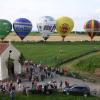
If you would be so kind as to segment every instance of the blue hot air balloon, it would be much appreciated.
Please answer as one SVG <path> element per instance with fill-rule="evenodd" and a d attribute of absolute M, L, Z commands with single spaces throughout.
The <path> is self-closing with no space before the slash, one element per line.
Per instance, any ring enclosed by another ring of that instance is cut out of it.
<path fill-rule="evenodd" d="M 16 32 L 16 33 L 21 39 L 22 40 L 31 32 L 32 28 L 32 24 L 28 19 L 24 18 L 19 18 L 15 20 L 13 24 L 14 31 Z"/>

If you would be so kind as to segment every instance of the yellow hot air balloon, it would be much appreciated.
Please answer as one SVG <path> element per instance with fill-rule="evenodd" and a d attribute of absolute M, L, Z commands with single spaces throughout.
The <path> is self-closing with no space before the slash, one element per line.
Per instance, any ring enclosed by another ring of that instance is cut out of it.
<path fill-rule="evenodd" d="M 64 39 L 68 34 L 69 33 L 71 32 L 74 26 L 74 23 L 72 19 L 68 17 L 64 16 L 59 18 L 56 20 L 56 29 L 58 33 L 62 36 L 64 42 Z"/>

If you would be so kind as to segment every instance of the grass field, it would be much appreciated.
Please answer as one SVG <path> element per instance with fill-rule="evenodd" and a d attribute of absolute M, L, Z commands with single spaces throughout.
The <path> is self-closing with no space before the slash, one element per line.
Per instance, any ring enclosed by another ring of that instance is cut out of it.
<path fill-rule="evenodd" d="M 25 95 L 17 94 L 14 100 L 100 100 L 100 98 L 98 97 L 90 97 L 76 96 L 69 96 L 62 94 L 58 94 L 46 95 L 48 96 L 44 95 L 38 95 L 40 94 L 36 95 L 38 94 L 26 96 Z M 2 97 L 0 93 L 0 95 L 0 100 L 9 100 L 9 96 L 2 95 Z"/>
<path fill-rule="evenodd" d="M 78 69 L 82 71 L 93 73 L 94 73 L 96 68 L 100 68 L 100 53 L 97 54 L 93 56 L 89 57 L 88 57 L 84 59 L 77 61 L 79 62 L 73 65 L 73 66 Z"/>
<path fill-rule="evenodd" d="M 27 35 L 31 36 L 38 36 L 42 35 L 42 33 L 35 31 L 37 32 L 32 32 Z M 12 36 L 16 36 L 18 35 L 14 32 L 12 32 L 8 35 Z M 56 33 L 51 34 L 54 35 L 58 33 Z"/>
<path fill-rule="evenodd" d="M 31 36 L 35 36 L 39 35 L 39 36 L 43 34 L 39 32 L 32 32 L 28 34 Z M 53 33 L 50 35 L 56 35 L 58 33 Z"/>
<path fill-rule="evenodd" d="M 64 61 L 68 61 L 67 60 L 80 55 L 95 50 L 100 49 L 99 41 L 98 43 L 93 42 L 95 43 L 85 42 L 63 42 L 65 43 L 61 42 L 55 42 L 39 43 L 32 42 L 30 43 L 31 42 L 27 43 L 28 42 L 23 43 L 19 42 L 16 42 L 12 44 L 16 45 L 14 46 L 17 48 L 22 52 L 26 59 L 30 59 L 33 60 L 34 63 L 48 64 L 46 65 L 51 66 L 55 66 L 60 63 Z"/>

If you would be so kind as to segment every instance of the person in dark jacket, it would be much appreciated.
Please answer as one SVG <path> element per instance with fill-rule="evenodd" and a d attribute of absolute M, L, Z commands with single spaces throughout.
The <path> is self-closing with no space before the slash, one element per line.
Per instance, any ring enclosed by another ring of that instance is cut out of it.
<path fill-rule="evenodd" d="M 13 87 L 10 92 L 10 100 L 14 100 L 15 96 L 15 89 Z"/>

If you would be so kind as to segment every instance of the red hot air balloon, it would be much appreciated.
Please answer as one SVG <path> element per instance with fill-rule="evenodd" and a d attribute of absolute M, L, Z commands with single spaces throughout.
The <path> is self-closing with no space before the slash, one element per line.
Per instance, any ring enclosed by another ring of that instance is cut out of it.
<path fill-rule="evenodd" d="M 88 34 L 91 39 L 92 42 L 92 38 L 93 39 L 95 35 L 97 35 L 100 30 L 100 25 L 99 21 L 95 20 L 91 20 L 87 21 L 84 25 L 84 29 Z"/>

